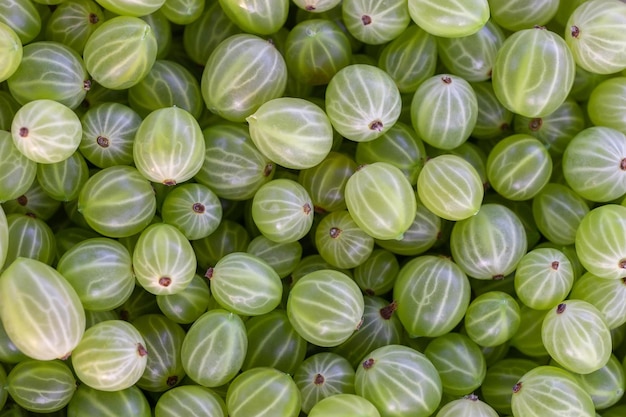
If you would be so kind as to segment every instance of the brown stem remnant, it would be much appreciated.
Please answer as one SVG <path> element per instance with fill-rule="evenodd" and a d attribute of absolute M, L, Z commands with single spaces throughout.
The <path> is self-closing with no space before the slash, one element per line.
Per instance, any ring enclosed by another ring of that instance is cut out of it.
<path fill-rule="evenodd" d="M 110 143 L 109 139 L 103 136 L 99 136 L 96 138 L 96 142 L 100 147 L 105 148 L 109 147 Z"/>
<path fill-rule="evenodd" d="M 364 317 L 361 317 L 360 321 L 359 322 L 355 328 L 355 331 L 360 329 L 364 322 Z"/>
<path fill-rule="evenodd" d="M 209 267 L 207 270 L 206 274 L 205 272 L 205 277 L 210 280 L 213 277 L 214 269 L 213 267 Z"/>
<path fill-rule="evenodd" d="M 199 203 L 195 203 L 194 205 L 193 203 L 192 210 L 196 213 L 197 213 L 201 214 L 205 212 L 205 207 L 203 204 Z"/>
<path fill-rule="evenodd" d="M 391 319 L 393 312 L 396 311 L 398 306 L 396 301 L 394 300 L 388 305 L 384 307 L 379 310 L 381 316 L 384 320 L 388 320 Z"/>
<path fill-rule="evenodd" d="M 369 124 L 369 128 L 370 130 L 374 130 L 379 132 L 383 130 L 383 125 L 382 121 L 378 120 L 375 120 Z"/>
<path fill-rule="evenodd" d="M 543 121 L 542 118 L 534 118 L 530 120 L 529 125 L 528 125 L 530 130 L 534 132 L 538 131 L 542 126 Z"/>
<path fill-rule="evenodd" d="M 148 353 L 146 349 L 141 343 L 137 343 L 137 351 L 140 357 L 146 356 Z"/>

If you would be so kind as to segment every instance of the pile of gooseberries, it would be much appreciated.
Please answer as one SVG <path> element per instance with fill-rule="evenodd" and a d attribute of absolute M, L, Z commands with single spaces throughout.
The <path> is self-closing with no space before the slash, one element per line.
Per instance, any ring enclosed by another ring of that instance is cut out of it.
<path fill-rule="evenodd" d="M 626 0 L 0 0 L 0 416 L 111 417 L 626 417 Z"/>

